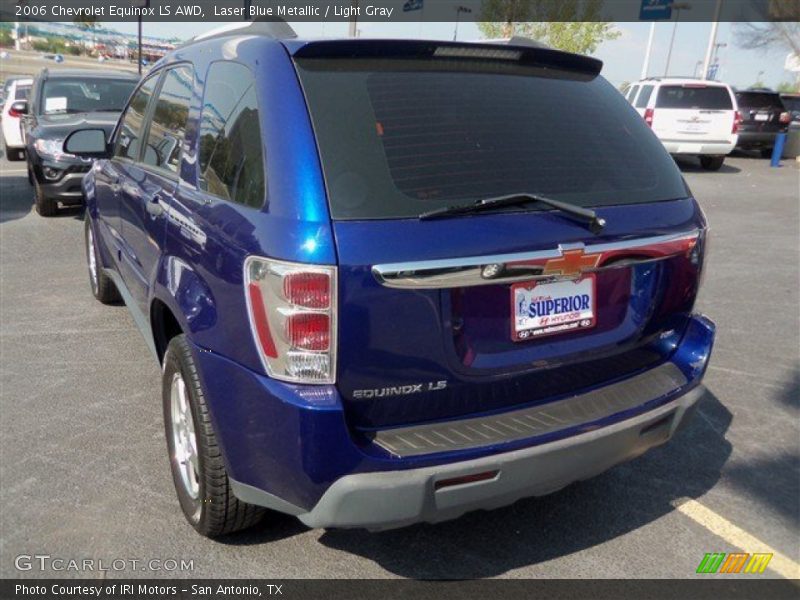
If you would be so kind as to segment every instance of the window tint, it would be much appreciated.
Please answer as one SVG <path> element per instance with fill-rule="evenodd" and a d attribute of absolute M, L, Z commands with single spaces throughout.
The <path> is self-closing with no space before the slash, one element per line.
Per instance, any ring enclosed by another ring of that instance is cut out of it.
<path fill-rule="evenodd" d="M 144 150 L 142 162 L 146 164 L 178 174 L 183 143 L 191 98 L 193 81 L 193 75 L 190 67 L 184 66 L 171 69 L 166 72 L 156 102 L 152 118 L 149 124 L 147 143 Z"/>
<path fill-rule="evenodd" d="M 199 149 L 199 173 L 198 184 L 200 188 L 221 198 L 252 207 L 262 207 L 265 197 L 265 188 L 263 154 L 258 107 L 253 76 L 248 68 L 240 64 L 222 61 L 213 63 L 209 69 L 202 113 Z"/>
<path fill-rule="evenodd" d="M 703 109 L 724 110 L 733 108 L 729 92 L 726 88 L 718 86 L 707 86 L 694 84 L 692 85 L 662 85 L 659 91 L 656 104 L 657 108 L 680 109 Z"/>
<path fill-rule="evenodd" d="M 785 108 L 790 111 L 796 112 L 800 112 L 800 96 L 782 96 L 781 100 Z"/>
<path fill-rule="evenodd" d="M 642 87 L 641 91 L 636 101 L 635 107 L 639 108 L 646 108 L 652 93 L 653 89 L 653 85 L 647 85 Z"/>
<path fill-rule="evenodd" d="M 637 85 L 635 85 L 630 88 L 627 98 L 628 101 L 632 103 L 636 95 L 637 91 L 640 87 Z"/>
<path fill-rule="evenodd" d="M 492 196 L 517 193 L 538 193 L 583 206 L 656 201 L 686 197 L 686 190 L 676 166 L 659 141 L 613 86 L 603 78 L 531 66 L 431 59 L 357 59 L 310 58 L 297 60 L 298 70 L 307 97 L 319 147 L 333 218 L 340 219 L 415 217 L 423 212 Z"/>
<path fill-rule="evenodd" d="M 154 75 L 145 81 L 131 100 L 122 120 L 116 142 L 114 153 L 114 157 L 138 160 L 140 145 L 140 139 L 144 117 L 149 101 L 153 94 L 159 75 Z"/>
<path fill-rule="evenodd" d="M 739 107 L 743 107 L 757 109 L 778 109 L 783 110 L 783 105 L 779 96 L 777 93 L 745 92 L 738 92 L 736 96 Z"/>
<path fill-rule="evenodd" d="M 31 88 L 30 83 L 25 85 L 18 85 L 15 90 L 15 95 L 14 100 L 24 100 L 28 99 Z"/>

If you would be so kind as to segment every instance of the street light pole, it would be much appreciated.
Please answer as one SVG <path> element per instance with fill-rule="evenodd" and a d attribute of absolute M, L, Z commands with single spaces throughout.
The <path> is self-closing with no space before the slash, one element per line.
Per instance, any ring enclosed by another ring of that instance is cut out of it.
<path fill-rule="evenodd" d="M 717 33 L 722 0 L 717 0 L 715 7 L 715 11 L 708 43 L 705 56 L 702 77 L 702 79 L 707 79 L 707 75 L 712 61 L 711 57 Z"/>
<path fill-rule="evenodd" d="M 457 16 L 455 26 L 453 41 L 457 41 L 458 31 L 460 19 L 460 14 L 463 13 L 468 14 L 472 12 L 470 8 L 462 6 L 458 6 L 456 9 Z"/>
<path fill-rule="evenodd" d="M 351 9 L 352 9 L 349 27 L 349 37 L 354 38 L 358 37 L 357 20 L 358 22 L 358 12 L 359 4 L 358 0 L 351 0 Z"/>
<path fill-rule="evenodd" d="M 654 38 L 655 25 L 655 21 L 651 21 L 648 39 L 647 43 L 645 56 L 641 74 L 641 79 L 646 79 L 650 61 L 652 46 Z"/>
<path fill-rule="evenodd" d="M 676 16 L 673 29 L 670 43 L 667 58 L 664 74 L 665 78 L 668 74 L 675 37 L 678 24 L 680 17 L 680 10 L 690 10 L 692 6 L 687 3 L 671 3 L 671 8 L 676 11 Z"/>

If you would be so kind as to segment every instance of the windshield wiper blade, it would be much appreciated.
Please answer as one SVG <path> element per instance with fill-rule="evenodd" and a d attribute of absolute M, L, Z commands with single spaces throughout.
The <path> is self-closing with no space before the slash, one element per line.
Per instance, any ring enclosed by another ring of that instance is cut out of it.
<path fill-rule="evenodd" d="M 473 214 L 499 208 L 524 205 L 530 203 L 541 203 L 556 209 L 570 216 L 588 224 L 590 231 L 595 234 L 599 234 L 606 225 L 606 220 L 598 216 L 594 210 L 559 201 L 539 194 L 519 193 L 483 199 L 471 204 L 447 207 L 426 212 L 419 215 L 419 220 L 427 220 L 467 214 Z"/>

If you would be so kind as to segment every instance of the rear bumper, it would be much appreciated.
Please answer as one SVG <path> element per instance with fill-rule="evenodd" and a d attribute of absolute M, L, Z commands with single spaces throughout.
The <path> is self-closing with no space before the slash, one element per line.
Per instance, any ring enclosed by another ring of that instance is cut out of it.
<path fill-rule="evenodd" d="M 680 140 L 661 140 L 667 152 L 673 155 L 698 155 L 721 156 L 727 155 L 733 150 L 736 145 L 735 139 L 730 141 L 723 140 L 707 142 L 695 142 Z"/>
<path fill-rule="evenodd" d="M 235 495 L 244 501 L 295 515 L 312 527 L 362 527 L 377 529 L 403 526 L 420 521 L 443 521 L 476 509 L 490 509 L 511 503 L 522 497 L 547 494 L 576 481 L 588 478 L 669 440 L 681 425 L 686 422 L 702 392 L 700 384 L 713 346 L 714 324 L 702 317 L 694 317 L 666 362 L 650 371 L 667 371 L 672 383 L 666 386 L 662 377 L 657 386 L 630 385 L 633 380 L 646 376 L 649 370 L 571 398 L 555 398 L 547 406 L 555 408 L 561 402 L 584 399 L 598 412 L 577 409 L 569 427 L 539 430 L 526 434 L 456 448 L 432 449 L 426 453 L 376 450 L 375 444 L 352 436 L 345 419 L 342 403 L 335 386 L 296 386 L 274 381 L 213 353 L 194 347 L 211 413 Z M 439 481 L 496 470 L 490 480 L 443 487 Z M 608 390 L 625 397 L 622 403 L 613 402 Z M 564 419 L 564 413 L 556 411 L 553 416 Z"/>
<path fill-rule="evenodd" d="M 774 146 L 776 138 L 779 132 L 775 131 L 769 132 L 756 132 L 740 131 L 737 147 L 744 148 L 765 148 Z"/>
<path fill-rule="evenodd" d="M 364 527 L 370 529 L 389 529 L 422 521 L 435 522 L 452 519 L 472 510 L 498 508 L 512 503 L 522 498 L 549 494 L 577 481 L 597 475 L 615 465 L 639 456 L 651 448 L 666 442 L 691 415 L 705 389 L 700 385 L 681 397 L 658 409 L 608 427 L 551 443 L 474 460 L 413 470 L 349 475 L 337 480 L 326 492 L 310 512 L 298 516 L 303 523 L 311 527 Z M 490 479 L 440 488 L 436 485 L 444 480 L 486 473 L 496 473 Z"/>

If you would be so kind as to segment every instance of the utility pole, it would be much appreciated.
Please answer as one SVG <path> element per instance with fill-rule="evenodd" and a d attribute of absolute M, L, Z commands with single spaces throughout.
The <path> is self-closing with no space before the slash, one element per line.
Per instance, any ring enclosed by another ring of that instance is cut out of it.
<path fill-rule="evenodd" d="M 676 11 L 676 16 L 673 29 L 670 43 L 667 58 L 664 74 L 665 78 L 668 74 L 675 37 L 681 10 L 691 10 L 691 5 L 687 3 L 672 3 L 671 8 Z"/>
<path fill-rule="evenodd" d="M 714 48 L 719 22 L 722 0 L 717 0 L 715 7 L 714 16 L 706 52 L 704 62 L 702 77 L 702 79 L 707 79 L 707 75 L 712 61 L 711 62 L 712 49 Z"/>
<path fill-rule="evenodd" d="M 652 46 L 654 38 L 655 25 L 655 21 L 651 21 L 648 39 L 647 43 L 645 56 L 641 74 L 641 79 L 646 79 L 650 61 Z"/>
<path fill-rule="evenodd" d="M 351 0 L 351 14 L 349 28 L 349 37 L 354 38 L 358 36 L 357 22 L 358 20 L 359 4 L 358 0 Z"/>

